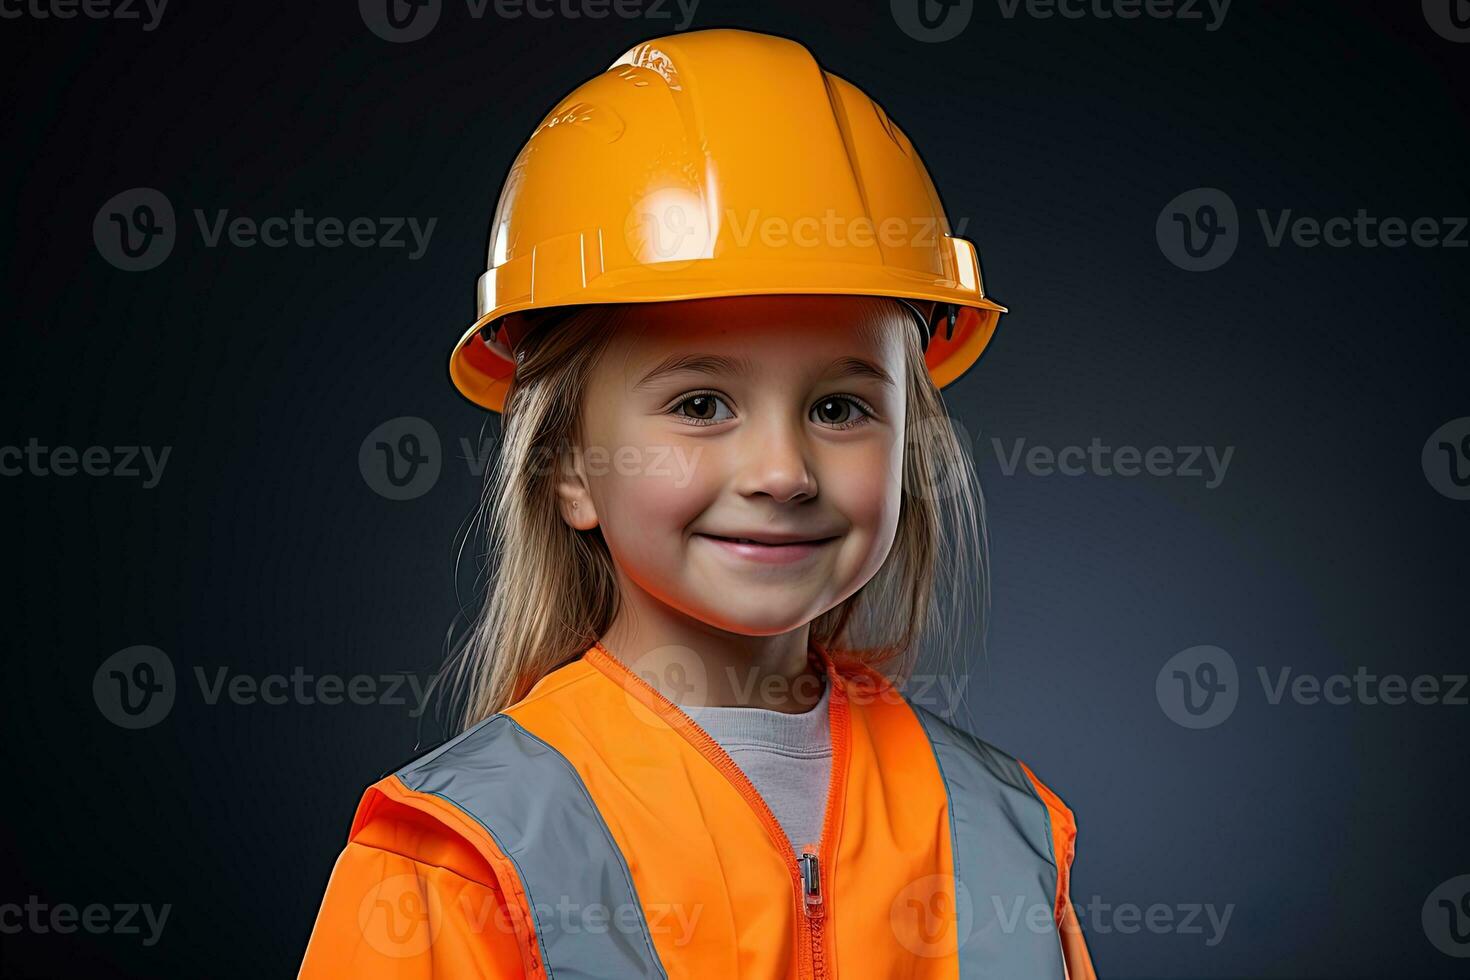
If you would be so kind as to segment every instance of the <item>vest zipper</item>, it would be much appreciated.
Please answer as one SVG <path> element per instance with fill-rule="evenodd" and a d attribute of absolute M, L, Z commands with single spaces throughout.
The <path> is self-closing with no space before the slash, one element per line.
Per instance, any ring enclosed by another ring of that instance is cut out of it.
<path fill-rule="evenodd" d="M 803 906 L 806 919 L 806 929 L 810 951 L 813 980 L 822 980 L 825 976 L 822 935 L 823 901 L 821 884 L 819 856 L 808 844 L 799 862 L 802 875 Z"/>
<path fill-rule="evenodd" d="M 753 784 L 720 744 L 681 709 L 598 642 L 584 655 L 605 673 L 614 673 L 616 680 L 644 695 L 643 701 L 696 747 L 733 785 L 762 822 L 772 840 L 780 846 L 802 911 L 798 926 L 807 947 L 801 977 L 820 980 L 827 978 L 823 940 L 826 909 L 821 879 L 821 855 L 830 856 L 834 831 L 840 821 L 839 808 L 845 798 L 841 791 L 847 774 L 849 731 L 848 702 L 835 670 L 826 667 L 826 656 L 819 661 L 826 670 L 831 692 L 829 701 L 832 765 L 820 839 L 815 848 L 807 844 L 799 861 L 789 837 Z"/>

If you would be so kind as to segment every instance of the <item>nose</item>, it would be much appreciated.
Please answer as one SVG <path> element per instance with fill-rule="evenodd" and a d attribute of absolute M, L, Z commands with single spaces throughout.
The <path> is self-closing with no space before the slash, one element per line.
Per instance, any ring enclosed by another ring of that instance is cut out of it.
<path fill-rule="evenodd" d="M 818 487 L 816 476 L 811 465 L 809 440 L 801 420 L 773 417 L 743 428 L 736 488 L 742 496 L 764 494 L 781 503 L 808 499 L 817 495 Z"/>

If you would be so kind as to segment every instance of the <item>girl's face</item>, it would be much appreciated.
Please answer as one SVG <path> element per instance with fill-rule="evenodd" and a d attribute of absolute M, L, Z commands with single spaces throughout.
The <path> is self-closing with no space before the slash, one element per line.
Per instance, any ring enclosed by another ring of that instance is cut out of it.
<path fill-rule="evenodd" d="M 561 483 L 562 515 L 577 529 L 600 528 L 616 564 L 625 599 L 637 609 L 650 598 L 718 629 L 746 635 L 773 635 L 797 629 L 853 594 L 874 575 L 890 551 L 899 518 L 906 394 L 904 341 L 914 326 L 895 303 L 861 296 L 752 296 L 636 305 L 592 373 L 582 410 L 583 441 L 574 476 Z"/>

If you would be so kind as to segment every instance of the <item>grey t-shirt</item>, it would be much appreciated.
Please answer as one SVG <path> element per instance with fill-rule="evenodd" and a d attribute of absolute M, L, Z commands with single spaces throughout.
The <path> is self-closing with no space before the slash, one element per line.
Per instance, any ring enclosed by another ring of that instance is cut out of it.
<path fill-rule="evenodd" d="M 795 714 L 760 708 L 681 705 L 681 709 L 722 746 L 745 774 L 773 812 L 799 856 L 804 844 L 819 844 L 830 777 L 831 755 L 829 717 L 830 684 L 824 677 L 823 692 L 818 702 L 808 711 Z"/>

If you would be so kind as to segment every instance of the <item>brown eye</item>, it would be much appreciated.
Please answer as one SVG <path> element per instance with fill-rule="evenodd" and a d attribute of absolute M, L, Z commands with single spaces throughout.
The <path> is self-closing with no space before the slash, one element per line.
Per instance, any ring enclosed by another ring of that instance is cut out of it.
<path fill-rule="evenodd" d="M 682 404 L 689 407 L 688 417 L 703 419 L 713 419 L 717 401 L 713 396 L 701 395 L 690 399 Z"/>
<path fill-rule="evenodd" d="M 849 428 L 862 424 L 869 416 L 867 410 L 854 399 L 843 396 L 831 396 L 821 400 L 813 408 L 813 420 L 825 425 L 841 428 Z M 860 413 L 855 416 L 854 412 Z"/>
<path fill-rule="evenodd" d="M 703 393 L 686 397 L 674 407 L 676 416 L 692 424 L 714 424 L 734 417 L 720 397 L 710 393 Z M 723 407 L 724 415 L 718 414 Z"/>

